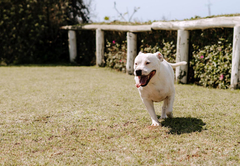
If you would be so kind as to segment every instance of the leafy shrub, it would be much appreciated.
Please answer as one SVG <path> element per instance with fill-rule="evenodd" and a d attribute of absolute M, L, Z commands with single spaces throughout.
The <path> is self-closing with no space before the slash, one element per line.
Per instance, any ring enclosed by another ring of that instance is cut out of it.
<path fill-rule="evenodd" d="M 77 63 L 79 65 L 83 65 L 88 66 L 95 65 L 96 63 L 96 58 L 95 51 L 96 53 L 95 41 L 96 43 L 95 38 L 96 40 L 95 33 L 96 35 L 95 31 L 87 30 L 83 30 L 85 31 L 76 31 L 77 45 L 77 56 L 75 59 L 75 63 Z M 90 40 L 85 40 L 89 38 Z"/>
<path fill-rule="evenodd" d="M 205 46 L 211 46 L 219 43 L 219 39 L 225 39 L 225 40 L 221 42 L 224 42 L 225 48 L 228 44 L 232 43 L 233 37 L 233 28 L 215 28 L 213 29 L 198 30 L 190 31 L 189 50 L 189 62 L 192 61 L 194 53 L 195 52 L 199 52 L 199 50 L 204 50 L 210 48 Z M 193 69 L 193 65 L 189 65 L 188 72 L 188 83 L 192 83 L 200 85 L 202 85 L 203 84 L 199 84 L 199 77 L 196 77 L 195 74 L 195 69 Z"/>
<path fill-rule="evenodd" d="M 232 48 L 233 28 L 215 28 L 217 29 L 198 30 L 194 31 L 190 31 L 190 39 L 189 68 L 188 82 L 207 87 L 226 89 L 230 86 L 231 64 L 232 54 Z M 154 53 L 158 51 L 162 53 L 165 59 L 169 62 L 175 62 L 176 58 L 176 39 L 177 33 L 173 31 L 153 31 L 151 32 L 138 33 L 137 40 L 138 50 L 147 53 Z M 107 35 L 107 38 L 111 40 L 106 42 L 106 51 L 105 56 L 106 66 L 116 69 L 120 71 L 125 71 L 126 63 L 127 51 L 126 34 L 118 32 L 118 34 Z"/>
<path fill-rule="evenodd" d="M 169 42 L 165 42 L 164 38 L 162 41 L 163 47 L 161 48 L 157 42 L 155 46 L 147 45 L 143 45 L 143 43 L 140 47 L 142 52 L 147 53 L 154 53 L 159 51 L 160 52 L 161 52 L 164 57 L 167 61 L 172 63 L 175 62 L 176 58 L 176 47 L 174 43 L 172 42 L 174 41 Z"/>
<path fill-rule="evenodd" d="M 177 36 L 175 31 L 149 31 L 151 32 L 146 32 L 138 33 L 137 36 L 137 52 L 141 51 L 143 52 L 154 53 L 158 51 L 159 51 L 163 54 L 165 59 L 170 62 L 175 62 L 176 53 L 176 49 L 175 40 Z M 120 71 L 124 71 L 124 73 L 126 69 L 127 49 L 126 33 L 122 32 L 105 32 L 106 43 L 105 58 L 105 64 L 106 66 Z M 161 41 L 163 42 L 158 42 Z"/>
<path fill-rule="evenodd" d="M 60 30 L 60 27 L 69 23 L 74 24 L 76 23 L 75 18 L 77 16 L 85 23 L 90 20 L 88 18 L 89 13 L 84 5 L 78 6 L 84 3 L 80 0 L 63 0 L 55 1 L 43 0 L 39 1 L 33 0 L 22 0 L 18 1 L 14 0 L 0 0 L 0 64 L 23 64 L 36 63 L 34 64 L 44 63 L 69 62 L 68 47 L 68 38 L 67 31 Z"/>
<path fill-rule="evenodd" d="M 120 44 L 116 43 L 116 42 L 114 39 L 111 43 L 107 40 L 105 56 L 106 62 L 106 66 L 117 70 L 125 72 L 126 70 L 127 50 L 127 43 L 128 42 L 124 41 Z M 169 62 L 175 62 L 176 56 L 176 46 L 172 43 L 174 42 L 164 42 L 164 39 L 163 42 L 164 47 L 162 48 L 157 44 L 154 46 L 153 47 L 149 45 L 141 45 L 140 47 L 142 52 L 149 53 L 154 53 L 158 51 L 162 53 L 163 54 L 165 59 Z"/>
<path fill-rule="evenodd" d="M 114 39 L 112 42 L 109 42 L 107 39 L 106 48 L 105 58 L 106 60 L 106 66 L 111 68 L 116 69 L 116 70 L 125 72 L 126 70 L 127 51 L 127 42 L 125 41 L 122 42 L 122 44 L 118 44 Z"/>
<path fill-rule="evenodd" d="M 231 69 L 232 51 L 232 44 L 230 43 L 226 40 L 222 38 L 220 38 L 217 44 L 210 45 L 206 46 L 202 49 L 199 49 L 199 46 L 195 45 L 193 45 L 194 50 L 192 58 L 190 64 L 193 67 L 194 71 L 194 75 L 195 79 L 199 81 L 198 84 L 207 87 L 219 88 L 224 89 L 229 88 L 230 84 Z"/>

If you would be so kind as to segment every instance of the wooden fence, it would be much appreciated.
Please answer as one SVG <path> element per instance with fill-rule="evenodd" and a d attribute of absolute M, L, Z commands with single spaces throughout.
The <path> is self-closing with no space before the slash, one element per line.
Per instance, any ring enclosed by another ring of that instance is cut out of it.
<path fill-rule="evenodd" d="M 137 54 L 137 33 L 155 30 L 177 30 L 177 51 L 176 62 L 183 61 L 188 61 L 189 53 L 189 30 L 205 29 L 214 28 L 234 28 L 233 48 L 232 57 L 231 85 L 231 88 L 234 89 L 240 88 L 240 16 L 236 16 L 234 17 L 221 17 L 211 18 L 196 20 L 183 21 L 163 22 L 155 22 L 150 25 L 99 25 L 95 24 L 80 26 L 64 26 L 60 28 L 68 30 L 69 40 L 69 47 L 70 61 L 74 61 L 77 55 L 76 40 L 76 30 L 96 30 L 96 64 L 99 66 L 103 66 L 104 50 L 105 45 L 104 40 L 104 31 L 127 31 L 127 60 L 126 69 L 128 74 L 133 74 L 134 68 L 133 70 L 134 60 Z M 188 67 L 186 64 L 185 66 L 181 66 L 176 69 L 176 76 L 177 80 L 183 83 L 187 83 Z M 182 72 L 186 73 L 186 76 L 179 78 Z"/>

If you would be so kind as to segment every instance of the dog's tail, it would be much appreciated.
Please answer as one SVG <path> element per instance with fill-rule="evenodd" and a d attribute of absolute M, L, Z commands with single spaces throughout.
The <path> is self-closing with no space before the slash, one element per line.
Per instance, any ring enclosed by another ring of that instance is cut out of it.
<path fill-rule="evenodd" d="M 168 63 L 174 68 L 180 66 L 185 65 L 188 63 L 184 61 L 180 61 L 182 62 L 172 63 Z"/>

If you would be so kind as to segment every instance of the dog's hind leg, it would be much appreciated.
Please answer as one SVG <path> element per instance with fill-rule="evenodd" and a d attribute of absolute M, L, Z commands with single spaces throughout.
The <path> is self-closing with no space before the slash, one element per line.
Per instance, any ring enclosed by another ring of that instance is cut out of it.
<path fill-rule="evenodd" d="M 166 118 L 166 114 L 168 118 L 173 118 L 173 112 L 172 114 L 173 109 L 174 95 L 170 96 L 168 96 L 164 101 L 162 109 L 162 117 L 161 117 L 162 119 Z"/>
<path fill-rule="evenodd" d="M 163 103 L 162 110 L 161 119 L 163 119 L 167 118 L 166 113 L 166 108 L 167 108 L 165 100 L 164 101 L 164 105 Z"/>

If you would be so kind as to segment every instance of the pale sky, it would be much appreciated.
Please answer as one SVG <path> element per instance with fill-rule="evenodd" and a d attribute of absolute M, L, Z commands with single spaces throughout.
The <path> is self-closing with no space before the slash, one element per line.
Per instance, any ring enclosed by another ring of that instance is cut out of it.
<path fill-rule="evenodd" d="M 136 20 L 142 22 L 157 20 L 163 20 L 164 17 L 167 20 L 179 20 L 188 19 L 197 16 L 204 17 L 208 16 L 209 11 L 208 10 L 208 4 L 211 4 L 210 9 L 211 15 L 232 14 L 236 13 L 240 13 L 240 0 L 92 0 L 92 11 L 95 16 L 91 18 L 95 22 L 100 22 L 104 21 L 104 17 L 109 16 L 111 21 L 116 20 L 120 20 L 119 14 L 117 12 L 114 8 L 114 2 L 116 2 L 116 6 L 119 12 L 123 14 L 128 11 L 130 15 L 125 15 L 125 19 L 128 20 L 134 10 L 134 6 L 135 8 L 141 7 L 133 16 L 132 21 Z"/>

